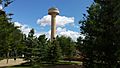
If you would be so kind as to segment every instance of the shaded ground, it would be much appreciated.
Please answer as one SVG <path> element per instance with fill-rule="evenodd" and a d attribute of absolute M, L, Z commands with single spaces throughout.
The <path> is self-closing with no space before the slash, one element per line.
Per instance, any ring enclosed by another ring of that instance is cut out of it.
<path fill-rule="evenodd" d="M 77 62 L 73 61 L 71 62 L 63 61 L 62 61 L 54 64 L 44 63 L 40 64 L 36 64 L 35 67 L 34 66 L 30 66 L 29 62 L 27 63 L 26 63 L 19 65 L 11 67 L 8 68 L 33 68 L 31 67 L 37 68 L 83 68 L 81 64 L 82 63 L 81 62 Z M 77 63 L 81 63 L 79 64 Z"/>
<path fill-rule="evenodd" d="M 54 66 L 41 67 L 33 67 L 36 68 L 84 68 L 82 66 L 78 65 L 56 65 Z M 8 68 L 33 68 L 31 67 L 5 67 Z"/>
<path fill-rule="evenodd" d="M 7 59 L 3 59 L 5 60 L 1 60 L 0 63 L 0 67 L 4 67 L 9 66 L 19 65 L 23 63 L 24 63 L 28 62 L 23 60 L 24 59 L 19 59 L 13 60 L 15 59 L 9 59 L 8 63 L 7 64 Z"/>
<path fill-rule="evenodd" d="M 54 66 L 50 66 L 46 68 L 84 68 L 80 65 L 56 65 Z"/>
<path fill-rule="evenodd" d="M 5 59 L 3 60 L 1 60 L 0 63 L 0 68 L 32 68 L 27 61 L 25 61 L 22 59 L 16 59 L 16 61 L 13 59 L 9 59 L 8 65 L 7 63 L 6 65 L 7 60 Z M 83 68 L 81 64 L 83 64 L 81 62 L 73 61 L 72 62 L 66 61 L 60 61 L 59 63 L 55 64 L 42 64 L 42 67 L 43 68 Z M 34 67 L 37 68 L 41 68 L 41 67 Z M 27 62 L 27 63 L 26 64 L 26 62 Z M 40 66 L 41 66 L 41 65 L 40 64 Z"/>

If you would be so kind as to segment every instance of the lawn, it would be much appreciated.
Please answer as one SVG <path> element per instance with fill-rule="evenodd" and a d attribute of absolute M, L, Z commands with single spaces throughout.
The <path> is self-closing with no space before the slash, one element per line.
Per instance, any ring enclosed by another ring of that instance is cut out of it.
<path fill-rule="evenodd" d="M 5 67 L 8 68 L 75 68 L 77 66 L 81 66 L 82 64 L 82 62 L 76 61 L 70 61 L 72 62 L 66 61 L 60 60 L 60 61 L 53 64 L 48 63 L 44 63 L 40 65 L 42 66 L 38 65 L 35 65 L 35 67 L 31 67 L 29 64 L 29 63 L 24 64 L 11 67 Z"/>

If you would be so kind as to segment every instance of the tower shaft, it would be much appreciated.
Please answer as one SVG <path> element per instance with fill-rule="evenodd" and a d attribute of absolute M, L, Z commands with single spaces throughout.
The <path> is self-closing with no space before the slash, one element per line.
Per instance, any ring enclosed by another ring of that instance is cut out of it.
<path fill-rule="evenodd" d="M 59 14 L 59 10 L 57 8 L 53 7 L 48 10 L 48 14 L 51 15 L 51 40 L 52 42 L 55 38 L 56 30 L 56 19 L 55 19 L 57 14 L 58 16 Z"/>
<path fill-rule="evenodd" d="M 52 14 L 51 17 L 51 41 L 55 39 L 56 29 L 56 21 L 55 17 L 56 19 L 56 14 Z"/>

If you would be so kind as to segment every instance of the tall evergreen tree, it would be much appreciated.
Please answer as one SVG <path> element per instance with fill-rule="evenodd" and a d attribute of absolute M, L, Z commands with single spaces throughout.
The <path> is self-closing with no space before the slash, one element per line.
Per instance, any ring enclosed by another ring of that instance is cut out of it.
<path fill-rule="evenodd" d="M 48 45 L 47 53 L 46 58 L 45 58 L 47 62 L 53 63 L 56 62 L 61 59 L 61 49 L 57 40 L 55 40 L 51 42 L 50 45 Z"/>
<path fill-rule="evenodd" d="M 25 41 L 25 46 L 24 50 L 25 58 L 31 62 L 31 63 L 34 62 L 34 56 L 35 58 L 34 49 L 36 48 L 37 44 L 36 39 L 34 35 L 34 29 L 31 29 L 28 35 L 29 36 L 25 38 L 24 43 Z"/>
<path fill-rule="evenodd" d="M 4 56 L 5 58 L 5 55 L 8 59 L 10 55 L 11 56 L 12 56 L 12 52 L 14 52 L 18 50 L 18 44 L 19 46 L 21 39 L 22 41 L 22 34 L 20 30 L 19 30 L 17 26 L 16 28 L 11 20 L 11 18 L 9 18 L 9 16 L 14 14 L 9 13 L 11 14 L 7 14 L 4 10 L 5 6 L 6 7 L 14 1 L 10 0 L 0 0 L 0 5 L 2 5 L 2 9 L 0 9 L 0 57 Z"/>
<path fill-rule="evenodd" d="M 119 64 L 119 58 L 118 60 L 119 56 L 118 57 L 119 53 L 120 43 L 118 43 L 119 39 L 120 26 L 119 22 L 120 24 L 119 17 L 120 17 L 118 12 L 120 7 L 120 3 L 119 5 L 118 0 L 95 0 L 95 3 L 91 5 L 91 7 L 86 11 L 88 12 L 88 16 L 87 17 L 84 13 L 85 18 L 84 19 L 86 20 L 80 21 L 80 24 L 82 24 L 81 29 L 81 33 L 85 35 L 85 39 L 83 41 L 83 45 L 82 43 L 80 49 L 83 54 L 84 52 L 84 56 L 85 58 L 83 62 L 84 66 L 86 66 L 86 68 L 118 68 Z M 115 14 L 118 13 L 118 15 Z M 82 42 L 80 41 L 79 41 L 77 42 Z M 118 8 L 117 10 L 115 9 Z"/>
<path fill-rule="evenodd" d="M 62 56 L 65 57 L 69 58 L 70 59 L 74 56 L 76 51 L 75 42 L 73 42 L 73 41 L 70 37 L 66 37 L 62 36 L 60 37 L 56 36 L 58 37 L 56 38 L 59 43 L 60 46 L 62 51 Z"/>
<path fill-rule="evenodd" d="M 46 39 L 45 35 L 40 35 L 38 38 L 38 48 L 37 46 L 39 54 L 38 57 L 39 55 L 39 60 L 42 61 L 46 61 L 46 58 L 48 46 L 47 37 Z"/>

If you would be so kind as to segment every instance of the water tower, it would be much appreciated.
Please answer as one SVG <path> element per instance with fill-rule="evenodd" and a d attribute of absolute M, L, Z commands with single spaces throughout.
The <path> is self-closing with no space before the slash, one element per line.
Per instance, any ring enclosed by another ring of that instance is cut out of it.
<path fill-rule="evenodd" d="M 59 11 L 58 8 L 53 7 L 48 10 L 48 14 L 51 15 L 51 40 L 52 42 L 55 38 L 56 30 L 56 15 L 59 15 Z"/>

